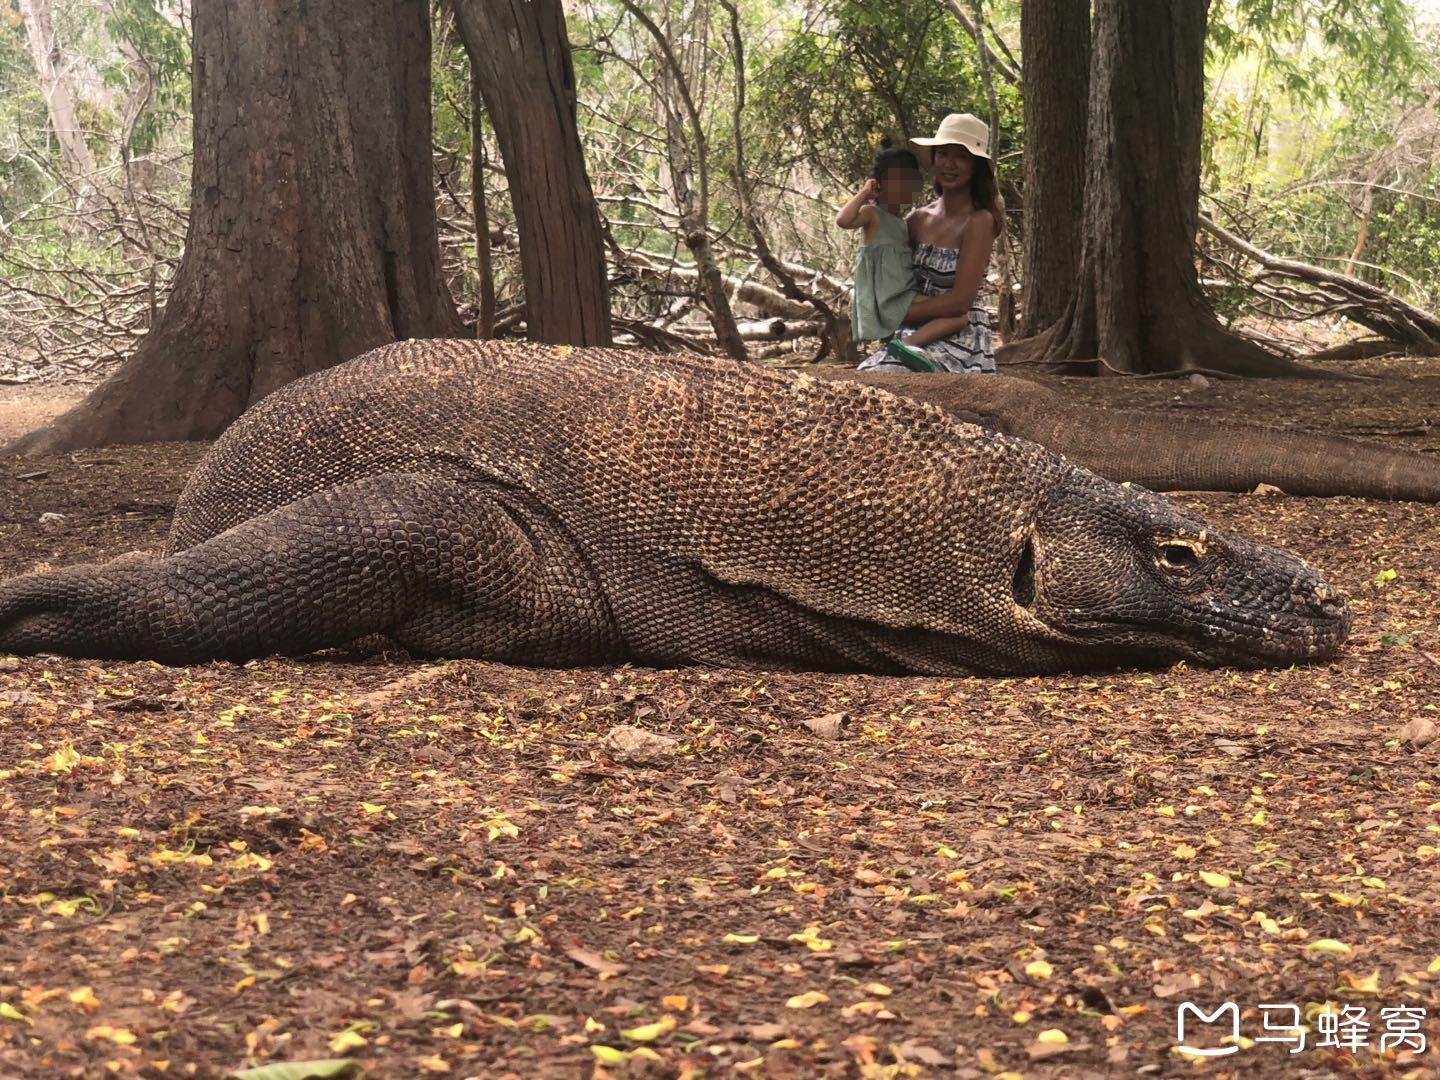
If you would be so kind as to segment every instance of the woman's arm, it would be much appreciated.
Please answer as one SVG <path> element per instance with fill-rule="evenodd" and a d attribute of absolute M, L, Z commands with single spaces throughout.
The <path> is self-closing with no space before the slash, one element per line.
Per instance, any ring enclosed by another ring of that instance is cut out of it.
<path fill-rule="evenodd" d="M 956 317 L 930 319 L 903 340 L 905 344 L 917 347 L 922 347 L 963 331 L 969 324 L 969 314 Z"/>
<path fill-rule="evenodd" d="M 977 210 L 969 225 L 965 228 L 957 261 L 955 286 L 945 293 L 929 297 L 917 297 L 908 308 L 905 320 L 908 325 L 920 325 L 933 319 L 957 317 L 968 314 L 979 290 L 992 252 L 996 233 L 994 216 L 987 210 Z"/>

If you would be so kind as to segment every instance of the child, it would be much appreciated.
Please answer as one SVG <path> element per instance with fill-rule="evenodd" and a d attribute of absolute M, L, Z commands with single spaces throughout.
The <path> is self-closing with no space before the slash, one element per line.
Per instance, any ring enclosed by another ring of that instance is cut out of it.
<path fill-rule="evenodd" d="M 857 260 L 852 307 L 852 323 L 854 340 L 890 339 L 901 326 L 910 305 L 919 292 L 914 275 L 907 227 L 899 214 L 912 203 L 922 183 L 918 159 L 909 149 L 892 146 L 887 136 L 873 162 L 870 178 L 839 212 L 836 225 L 845 229 L 861 228 L 864 241 Z M 936 365 L 925 356 L 923 346 L 954 334 L 968 326 L 968 316 L 930 320 L 906 337 L 904 343 L 892 339 L 886 349 L 902 363 L 915 370 L 936 370 Z"/>

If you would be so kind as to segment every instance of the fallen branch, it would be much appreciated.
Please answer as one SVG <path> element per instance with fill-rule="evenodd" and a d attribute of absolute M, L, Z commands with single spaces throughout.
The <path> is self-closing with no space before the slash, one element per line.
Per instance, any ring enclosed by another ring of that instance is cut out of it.
<path fill-rule="evenodd" d="M 1319 286 L 1328 294 L 1323 299 L 1333 304 L 1349 301 L 1344 306 L 1346 316 L 1386 338 L 1404 346 L 1410 351 L 1426 355 L 1440 355 L 1440 317 L 1409 304 L 1381 288 L 1354 277 L 1269 253 L 1251 244 L 1202 214 L 1198 221 L 1202 228 L 1224 244 L 1271 272 Z"/>

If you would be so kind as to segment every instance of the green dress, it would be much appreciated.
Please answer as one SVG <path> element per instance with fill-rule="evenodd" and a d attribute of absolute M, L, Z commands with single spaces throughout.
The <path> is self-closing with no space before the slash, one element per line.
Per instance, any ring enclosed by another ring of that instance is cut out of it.
<path fill-rule="evenodd" d="M 871 341 L 887 338 L 898 330 L 911 303 L 918 293 L 906 224 L 877 204 L 875 208 L 877 217 L 873 239 L 860 248 L 854 276 L 854 288 L 851 309 L 854 340 Z"/>

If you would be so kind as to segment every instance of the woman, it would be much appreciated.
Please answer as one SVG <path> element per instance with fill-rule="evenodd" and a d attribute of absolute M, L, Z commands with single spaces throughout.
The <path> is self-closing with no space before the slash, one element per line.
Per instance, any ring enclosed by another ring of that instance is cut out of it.
<path fill-rule="evenodd" d="M 962 373 L 995 372 L 995 362 L 991 318 L 984 301 L 992 291 L 985 280 L 994 243 L 1003 231 L 1003 209 L 988 148 L 988 126 L 970 113 L 945 116 L 934 137 L 911 139 L 922 157 L 929 157 L 938 198 L 907 215 L 906 222 L 920 294 L 909 306 L 899 337 L 901 342 L 918 327 L 933 320 L 969 316 L 965 328 L 925 346 L 923 355 L 935 368 Z M 905 363 L 881 350 L 860 363 L 861 370 L 904 370 Z"/>

